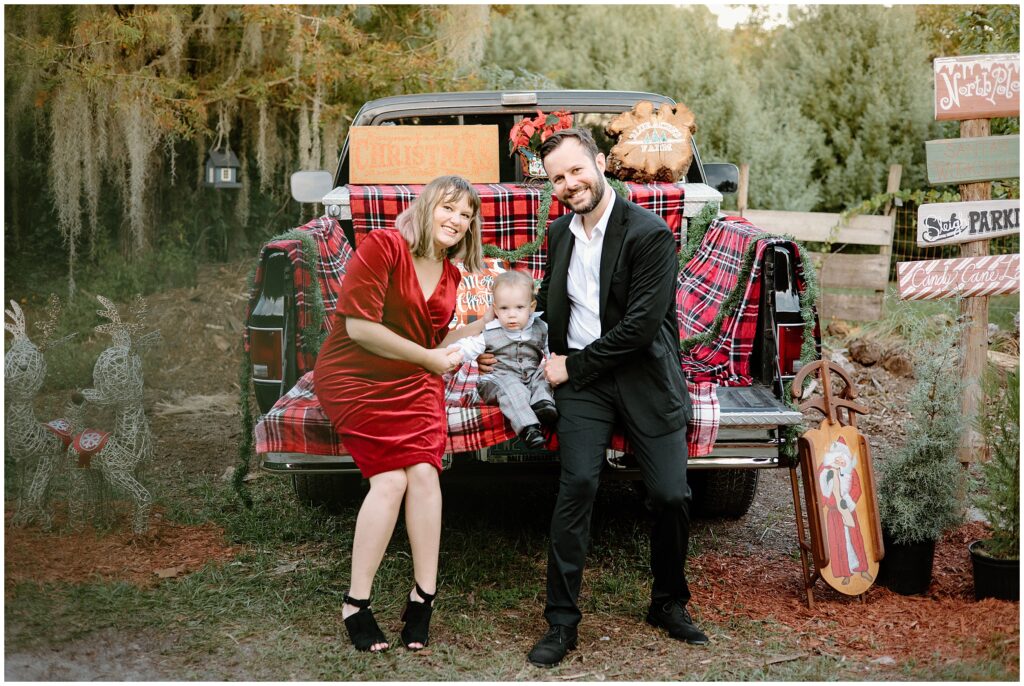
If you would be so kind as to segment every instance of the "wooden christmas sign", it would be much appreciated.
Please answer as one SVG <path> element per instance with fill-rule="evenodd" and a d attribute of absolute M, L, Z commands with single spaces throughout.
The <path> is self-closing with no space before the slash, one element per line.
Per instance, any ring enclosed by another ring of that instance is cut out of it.
<path fill-rule="evenodd" d="M 618 141 L 608 155 L 607 170 L 621 180 L 641 183 L 658 182 L 675 183 L 684 177 L 692 161 L 692 148 L 691 139 L 697 128 L 693 113 L 683 104 L 672 106 L 664 103 L 655 114 L 653 102 L 641 101 L 629 112 L 624 112 L 613 119 L 606 128 L 608 136 L 618 136 Z"/>
<path fill-rule="evenodd" d="M 952 296 L 975 297 L 1008 294 L 1020 292 L 1020 255 L 997 255 L 940 260 L 897 263 L 899 298 L 906 300 L 938 299 Z"/>
<path fill-rule="evenodd" d="M 497 183 L 499 179 L 499 156 L 498 127 L 494 125 L 466 125 L 460 126 L 359 126 L 350 128 L 349 136 L 350 182 L 354 184 L 424 184 L 441 175 L 450 174 L 462 176 L 474 183 Z"/>
<path fill-rule="evenodd" d="M 1019 54 L 993 54 L 986 55 L 938 58 L 934 60 L 935 90 L 935 120 L 961 120 L 1019 116 L 1020 106 L 1020 63 Z"/>
<path fill-rule="evenodd" d="M 918 222 L 917 245 L 923 247 L 991 239 L 998 236 L 1016 234 L 1020 233 L 1020 199 L 1015 200 L 995 200 L 968 202 L 925 204 L 918 207 Z"/>
<path fill-rule="evenodd" d="M 926 141 L 927 170 L 929 183 L 934 185 L 953 183 L 968 183 L 1018 177 L 1020 164 L 1019 135 L 997 136 Z"/>

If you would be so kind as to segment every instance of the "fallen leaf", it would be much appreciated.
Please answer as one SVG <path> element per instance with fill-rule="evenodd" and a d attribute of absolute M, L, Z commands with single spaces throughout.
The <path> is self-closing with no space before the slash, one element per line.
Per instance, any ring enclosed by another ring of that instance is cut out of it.
<path fill-rule="evenodd" d="M 166 568 L 156 570 L 154 573 L 158 578 L 174 578 L 185 572 L 187 569 L 186 565 Z"/>
<path fill-rule="evenodd" d="M 227 340 L 222 336 L 218 334 L 214 334 L 212 337 L 214 343 L 218 349 L 222 352 L 227 352 L 231 347 Z"/>
<path fill-rule="evenodd" d="M 873 664 L 886 665 L 896 665 L 896 659 L 890 656 L 882 656 L 869 661 Z"/>
<path fill-rule="evenodd" d="M 429 656 L 433 654 L 431 649 L 427 648 L 422 649 L 413 653 L 418 657 L 425 657 Z"/>
<path fill-rule="evenodd" d="M 294 572 L 298 569 L 299 561 L 294 561 L 281 564 L 275 568 L 272 572 L 273 575 L 280 575 Z"/>

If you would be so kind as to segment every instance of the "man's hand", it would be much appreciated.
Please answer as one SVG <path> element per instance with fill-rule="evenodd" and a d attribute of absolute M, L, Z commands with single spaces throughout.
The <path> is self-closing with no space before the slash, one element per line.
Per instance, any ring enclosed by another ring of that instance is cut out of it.
<path fill-rule="evenodd" d="M 478 356 L 476 360 L 480 374 L 490 373 L 497 361 L 497 358 L 491 353 L 485 352 Z"/>
<path fill-rule="evenodd" d="M 566 356 L 551 353 L 544 367 L 544 371 L 545 377 L 552 387 L 556 387 L 564 383 L 569 380 L 566 364 Z"/>

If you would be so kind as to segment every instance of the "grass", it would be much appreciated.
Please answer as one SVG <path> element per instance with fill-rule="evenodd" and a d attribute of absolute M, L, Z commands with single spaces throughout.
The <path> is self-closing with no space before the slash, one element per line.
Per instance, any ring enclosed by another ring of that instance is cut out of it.
<path fill-rule="evenodd" d="M 182 471 L 167 478 L 166 515 L 181 522 L 214 521 L 225 527 L 228 539 L 245 545 L 245 552 L 226 565 L 212 566 L 146 590 L 122 583 L 40 584 L 25 582 L 7 588 L 7 652 L 30 651 L 91 642 L 99 634 L 154 646 L 153 661 L 174 671 L 152 676 L 177 679 L 390 681 L 505 680 L 855 680 L 888 678 L 969 680 L 1014 678 L 997 652 L 979 662 L 960 665 L 906 664 L 891 669 L 841 657 L 842 648 L 824 648 L 821 654 L 807 654 L 789 628 L 775 622 L 736 618 L 714 625 L 701 617 L 699 598 L 695 613 L 713 639 L 710 647 L 695 648 L 671 641 L 642 622 L 649 590 L 647 529 L 641 506 L 626 484 L 603 487 L 594 518 L 594 533 L 581 600 L 586 619 L 581 626 L 581 648 L 555 669 L 546 672 L 525 665 L 524 655 L 545 627 L 542 616 L 548 520 L 554 494 L 546 488 L 511 496 L 500 488 L 449 490 L 442 541 L 440 591 L 430 653 L 413 654 L 399 649 L 377 656 L 354 653 L 348 646 L 338 611 L 347 580 L 354 507 L 335 516 L 297 506 L 286 480 L 263 478 L 251 485 L 256 507 L 248 511 L 236 501 L 228 485 L 208 478 L 192 480 Z M 376 579 L 374 608 L 386 634 L 397 644 L 400 608 L 411 583 L 412 563 L 401 524 Z"/>

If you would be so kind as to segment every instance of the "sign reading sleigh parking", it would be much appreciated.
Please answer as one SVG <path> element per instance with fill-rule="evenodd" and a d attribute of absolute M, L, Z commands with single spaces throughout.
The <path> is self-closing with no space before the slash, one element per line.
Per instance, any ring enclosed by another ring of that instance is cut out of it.
<path fill-rule="evenodd" d="M 1018 234 L 1020 230 L 1020 199 L 1015 200 L 995 200 L 968 202 L 924 204 L 918 208 L 918 220 L 917 243 L 921 247 L 985 240 L 1006 235 Z"/>

